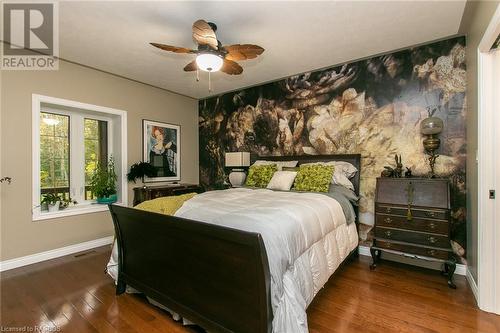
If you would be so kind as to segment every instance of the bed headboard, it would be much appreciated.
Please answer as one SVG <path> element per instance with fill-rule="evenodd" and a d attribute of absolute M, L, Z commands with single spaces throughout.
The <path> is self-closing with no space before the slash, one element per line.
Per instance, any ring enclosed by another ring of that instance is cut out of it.
<path fill-rule="evenodd" d="M 336 154 L 334 155 L 309 155 L 287 156 L 256 156 L 252 155 L 252 163 L 257 160 L 276 161 L 293 161 L 297 160 L 299 165 L 306 163 L 320 162 L 337 161 L 341 161 L 348 162 L 355 166 L 359 170 L 356 174 L 351 180 L 355 188 L 355 193 L 359 196 L 360 184 L 361 160 L 361 154 Z"/>

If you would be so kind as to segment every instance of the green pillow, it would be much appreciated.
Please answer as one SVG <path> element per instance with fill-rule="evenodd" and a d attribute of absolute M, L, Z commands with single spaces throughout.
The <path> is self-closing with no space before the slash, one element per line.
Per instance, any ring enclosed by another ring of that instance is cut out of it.
<path fill-rule="evenodd" d="M 315 164 L 313 165 L 304 165 L 300 166 L 299 170 L 295 179 L 294 186 L 294 190 L 302 191 L 319 192 L 328 192 L 330 183 L 334 172 L 334 165 L 323 165 Z"/>
<path fill-rule="evenodd" d="M 249 173 L 247 177 L 245 185 L 252 187 L 260 187 L 265 188 L 268 184 L 273 176 L 273 175 L 277 170 L 277 164 L 270 164 L 268 165 L 263 165 L 251 166 L 249 169 Z"/>

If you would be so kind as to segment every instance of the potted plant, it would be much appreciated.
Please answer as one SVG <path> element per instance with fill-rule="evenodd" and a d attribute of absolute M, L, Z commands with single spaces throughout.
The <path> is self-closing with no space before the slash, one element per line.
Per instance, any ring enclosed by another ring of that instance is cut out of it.
<path fill-rule="evenodd" d="M 60 201 L 59 210 L 61 210 L 65 209 L 71 204 L 75 205 L 79 203 L 78 202 L 70 197 L 69 199 L 62 198 Z"/>
<path fill-rule="evenodd" d="M 58 211 L 60 206 L 61 200 L 60 196 L 54 193 L 48 193 L 43 195 L 41 202 L 42 205 L 47 203 L 48 210 L 49 212 L 53 212 Z"/>
<path fill-rule="evenodd" d="M 127 178 L 129 182 L 133 181 L 135 184 L 137 179 L 141 179 L 143 184 L 143 188 L 147 188 L 144 182 L 144 178 L 147 177 L 155 177 L 157 174 L 157 170 L 154 166 L 147 162 L 139 162 L 134 164 L 130 167 L 130 171 L 127 175 Z"/>
<path fill-rule="evenodd" d="M 96 202 L 104 204 L 109 204 L 113 203 L 117 201 L 117 191 L 116 186 L 117 176 L 114 169 L 114 160 L 111 156 L 108 162 L 105 166 L 98 164 L 96 169 L 93 174 L 90 182 L 91 190 L 97 197 Z"/>

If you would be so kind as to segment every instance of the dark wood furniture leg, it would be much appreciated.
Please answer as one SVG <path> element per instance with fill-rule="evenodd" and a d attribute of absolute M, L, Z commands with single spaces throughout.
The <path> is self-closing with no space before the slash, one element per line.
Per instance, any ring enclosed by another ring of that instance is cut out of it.
<path fill-rule="evenodd" d="M 377 267 L 377 263 L 379 262 L 381 255 L 381 251 L 377 249 L 371 248 L 370 247 L 370 251 L 372 258 L 373 262 L 372 263 L 370 266 L 370 269 L 373 270 Z"/>
<path fill-rule="evenodd" d="M 456 267 L 456 261 L 453 259 L 450 260 L 445 262 L 444 264 L 445 270 L 443 273 L 447 276 L 448 280 L 447 282 L 449 287 L 453 289 L 456 289 L 456 286 L 453 281 L 453 277 Z"/>
<path fill-rule="evenodd" d="M 122 279 L 118 279 L 117 281 L 116 288 L 116 295 L 120 295 L 124 293 L 126 290 L 126 284 Z"/>

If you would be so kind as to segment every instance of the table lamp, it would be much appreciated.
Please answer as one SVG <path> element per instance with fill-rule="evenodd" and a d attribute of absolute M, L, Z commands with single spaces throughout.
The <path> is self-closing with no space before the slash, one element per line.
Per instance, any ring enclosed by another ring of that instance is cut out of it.
<path fill-rule="evenodd" d="M 439 156 L 436 152 L 440 146 L 440 140 L 438 136 L 442 131 L 444 126 L 442 119 L 437 117 L 433 116 L 435 110 L 431 111 L 429 110 L 429 117 L 423 120 L 422 120 L 420 128 L 422 134 L 427 137 L 423 140 L 423 145 L 426 152 L 429 156 L 428 159 L 431 170 L 429 175 L 432 179 L 436 177 L 434 169 L 435 165 L 435 159 Z"/>
<path fill-rule="evenodd" d="M 250 166 L 250 152 L 225 152 L 225 167 L 232 168 L 231 173 L 229 175 L 229 180 L 232 186 L 235 187 L 241 186 L 244 184 L 246 177 L 246 172 L 241 168 Z"/>

